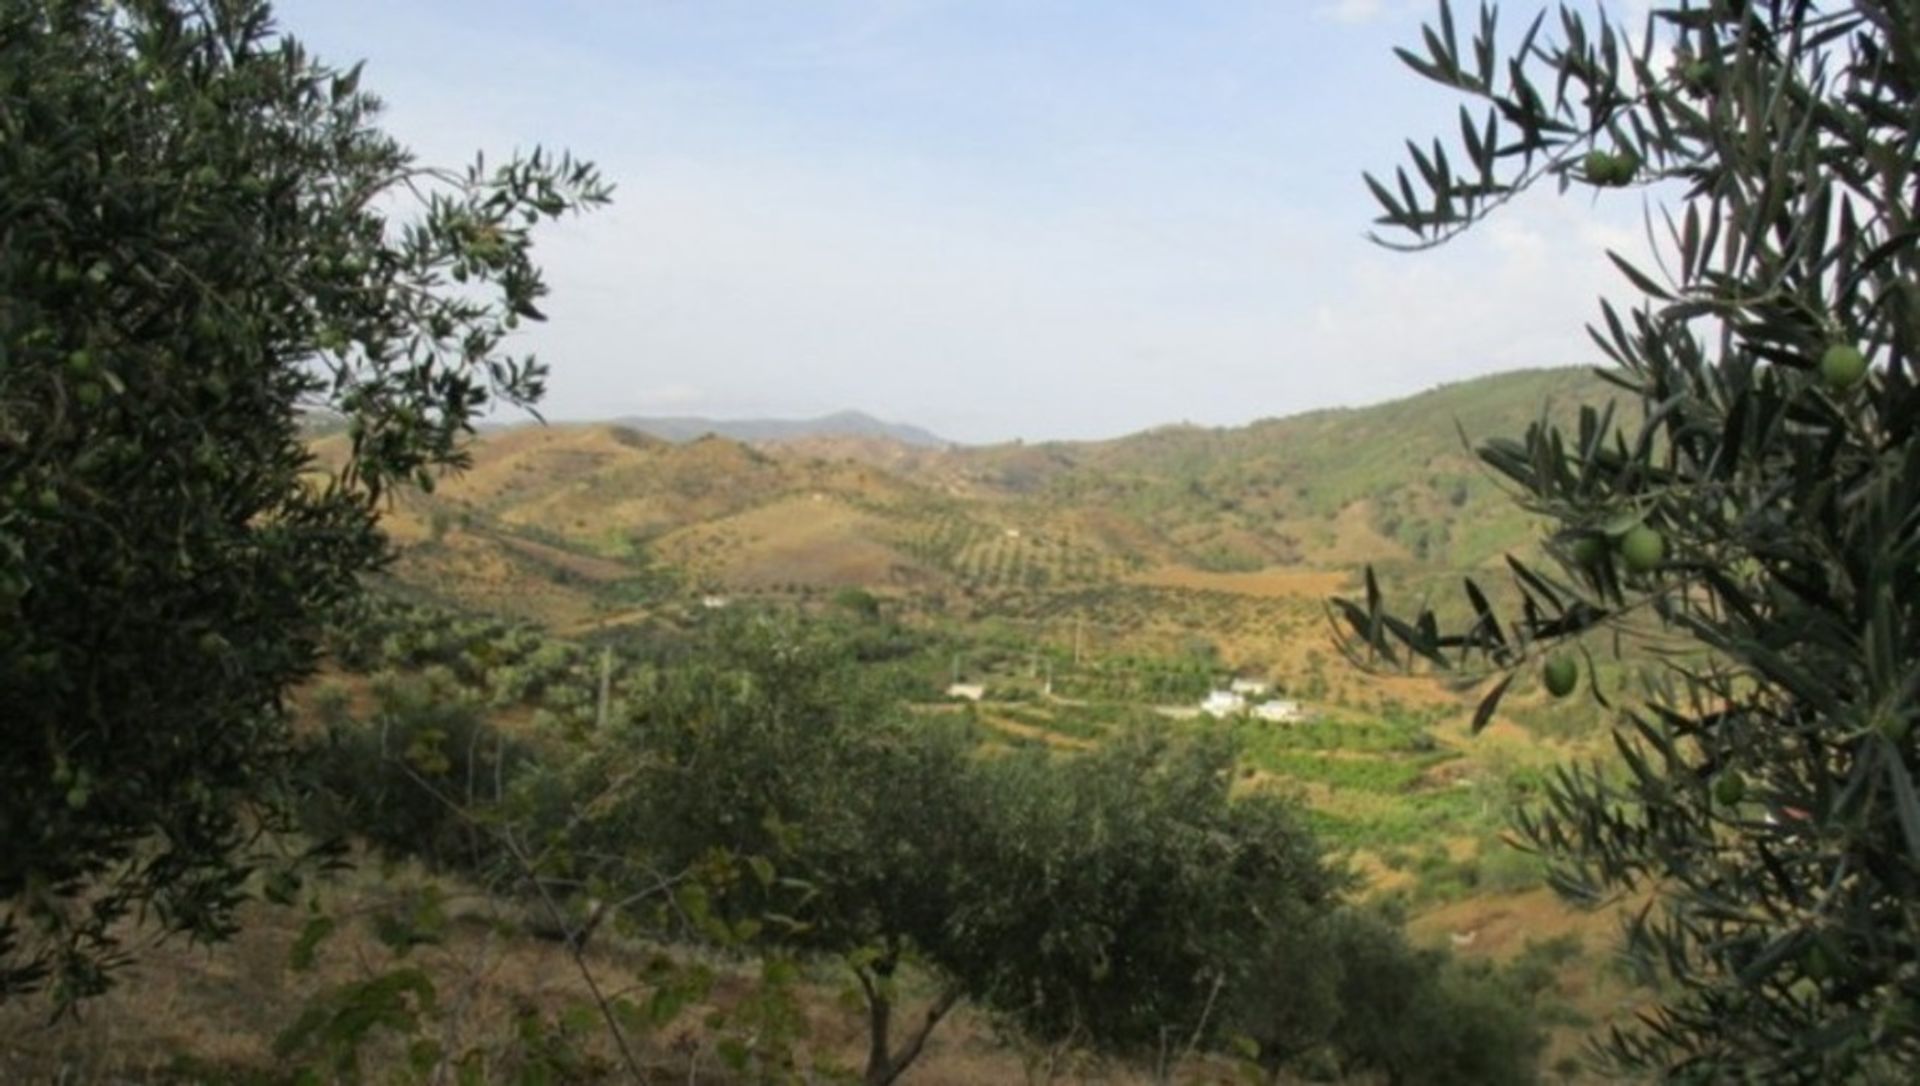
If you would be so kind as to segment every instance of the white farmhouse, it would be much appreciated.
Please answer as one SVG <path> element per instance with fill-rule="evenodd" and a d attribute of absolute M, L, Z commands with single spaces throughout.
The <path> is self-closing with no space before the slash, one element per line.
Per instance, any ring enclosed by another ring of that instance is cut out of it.
<path fill-rule="evenodd" d="M 1253 679 L 1235 678 L 1230 683 L 1230 691 L 1248 698 L 1263 697 L 1271 692 L 1272 684 L 1266 681 Z"/>
<path fill-rule="evenodd" d="M 1244 712 L 1246 708 L 1246 701 L 1243 696 L 1230 690 L 1213 690 L 1200 705 L 1201 711 L 1217 719 Z"/>
<path fill-rule="evenodd" d="M 972 702 L 980 702 L 984 697 L 987 689 L 983 684 L 971 683 L 960 683 L 956 682 L 949 685 L 946 690 L 946 696 Z"/>
<path fill-rule="evenodd" d="M 1298 702 L 1287 699 L 1270 699 L 1256 705 L 1252 710 L 1253 716 L 1260 720 L 1275 723 L 1295 723 L 1303 721 L 1306 716 L 1304 708 Z"/>

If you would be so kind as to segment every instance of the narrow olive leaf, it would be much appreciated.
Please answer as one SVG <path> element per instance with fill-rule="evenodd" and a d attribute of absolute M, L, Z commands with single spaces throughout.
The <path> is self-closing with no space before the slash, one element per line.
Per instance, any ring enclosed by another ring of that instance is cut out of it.
<path fill-rule="evenodd" d="M 1727 415 L 1722 428 L 1720 442 L 1714 453 L 1713 462 L 1710 466 L 1710 473 L 1723 480 L 1733 478 L 1741 463 L 1751 396 L 1741 395 L 1736 397 Z"/>
<path fill-rule="evenodd" d="M 1479 619 L 1476 628 L 1485 630 L 1490 634 L 1492 644 L 1503 647 L 1507 642 L 1499 622 L 1483 592 L 1471 578 L 1466 578 L 1463 582 L 1466 593 Z"/>
<path fill-rule="evenodd" d="M 1440 69 L 1404 47 L 1396 47 L 1392 50 L 1398 58 L 1410 68 L 1423 77 L 1435 82 L 1443 83 L 1448 81 Z"/>
<path fill-rule="evenodd" d="M 1443 670 L 1449 667 L 1449 663 L 1441 653 L 1437 645 L 1423 636 L 1421 630 L 1406 622 L 1391 615 L 1383 614 L 1381 620 L 1388 630 L 1413 652 L 1427 659 Z"/>
<path fill-rule="evenodd" d="M 1845 819 L 1852 818 L 1867 807 L 1878 790 L 1870 787 L 1876 776 L 1876 759 L 1869 757 L 1854 758 L 1853 766 L 1837 793 L 1827 796 L 1831 788 L 1824 780 L 1820 782 L 1812 806 L 1821 812 L 1824 819 Z"/>
<path fill-rule="evenodd" d="M 1434 65 L 1440 71 L 1444 81 L 1451 84 L 1457 82 L 1457 53 L 1448 50 L 1446 46 L 1430 28 L 1423 27 L 1422 32 L 1423 39 Z"/>
<path fill-rule="evenodd" d="M 1396 168 L 1396 184 L 1407 212 L 1409 225 L 1424 234 L 1424 228 L 1420 212 L 1421 203 L 1416 194 L 1409 176 L 1404 168 Z"/>
<path fill-rule="evenodd" d="M 1476 735 L 1480 733 L 1489 722 L 1518 672 L 1508 672 L 1482 699 L 1476 708 L 1471 725 L 1471 733 Z"/>
<path fill-rule="evenodd" d="M 1370 174 L 1365 174 L 1362 178 L 1385 213 L 1385 221 L 1394 224 L 1400 224 L 1405 218 L 1404 209 L 1387 188 Z"/>
<path fill-rule="evenodd" d="M 1839 293 L 1844 297 L 1856 289 L 1860 281 L 1894 256 L 1911 251 L 1920 239 L 1920 226 L 1900 231 L 1870 251 L 1852 271 L 1840 286 Z"/>
<path fill-rule="evenodd" d="M 1391 665 L 1397 666 L 1399 657 L 1384 637 L 1376 615 L 1370 615 L 1348 600 L 1336 598 L 1333 602 L 1354 632 L 1354 637 L 1366 645 L 1373 656 L 1385 660 Z"/>
<path fill-rule="evenodd" d="M 1920 798 L 1916 798 L 1915 787 L 1899 750 L 1895 744 L 1883 740 L 1886 744 L 1886 761 L 1888 777 L 1892 787 L 1896 811 L 1907 846 L 1909 856 L 1916 864 L 1920 864 Z"/>
<path fill-rule="evenodd" d="M 1513 556 L 1508 554 L 1505 559 L 1515 576 L 1523 582 L 1535 593 L 1542 597 L 1558 611 L 1564 612 L 1565 606 L 1560 594 L 1542 578 Z"/>
<path fill-rule="evenodd" d="M 1475 56 L 1477 81 L 1485 88 L 1490 89 L 1495 74 L 1495 58 L 1494 43 L 1497 27 L 1497 8 L 1490 4 L 1483 3 L 1480 12 L 1480 23 L 1472 44 Z"/>
<path fill-rule="evenodd" d="M 1594 701 L 1603 709 L 1610 711 L 1614 708 L 1611 700 L 1606 696 L 1594 656 L 1588 647 L 1582 643 L 1579 650 L 1585 662 L 1589 678 L 1588 689 Z"/>
<path fill-rule="evenodd" d="M 1606 254 L 1610 261 L 1632 282 L 1635 287 L 1645 294 L 1661 301 L 1673 301 L 1673 297 L 1669 292 L 1617 253 L 1610 251 Z"/>
<path fill-rule="evenodd" d="M 1528 57 L 1533 54 L 1535 41 L 1548 15 L 1548 11 L 1544 7 L 1537 14 L 1520 41 L 1514 55 L 1518 57 Z"/>
<path fill-rule="evenodd" d="M 1474 121 L 1470 112 L 1464 105 L 1459 108 L 1459 124 L 1463 142 L 1470 161 L 1479 169 L 1488 159 L 1488 148 L 1480 139 L 1478 127 Z"/>

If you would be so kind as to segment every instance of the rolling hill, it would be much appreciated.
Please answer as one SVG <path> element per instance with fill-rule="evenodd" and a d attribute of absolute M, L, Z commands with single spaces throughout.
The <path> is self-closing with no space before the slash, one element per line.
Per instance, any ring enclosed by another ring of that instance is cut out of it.
<path fill-rule="evenodd" d="M 1583 369 L 1519 371 L 1451 385 L 1391 403 L 1266 420 L 1238 428 L 1165 427 L 1106 441 L 932 447 L 881 434 L 812 434 L 747 442 L 711 434 L 676 442 L 618 423 L 524 426 L 487 432 L 473 442 L 471 469 L 443 480 L 434 494 L 402 497 L 388 520 L 402 551 L 398 578 L 440 600 L 567 625 L 630 608 L 666 593 L 803 593 L 858 586 L 916 607 L 1059 614 L 1090 593 L 1123 586 L 1235 595 L 1246 585 L 1328 583 L 1368 562 L 1411 576 L 1476 567 L 1529 542 L 1529 519 L 1510 505 L 1461 439 L 1516 433 L 1546 410 L 1562 416 L 1608 396 L 1611 388 Z M 316 439 L 321 456 L 341 436 Z"/>

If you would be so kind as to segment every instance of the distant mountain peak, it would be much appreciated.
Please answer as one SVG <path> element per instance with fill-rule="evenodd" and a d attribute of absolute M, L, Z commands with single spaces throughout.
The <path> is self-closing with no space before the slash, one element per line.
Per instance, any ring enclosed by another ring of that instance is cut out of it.
<path fill-rule="evenodd" d="M 611 420 L 613 424 L 673 442 L 691 441 L 710 434 L 743 442 L 778 442 L 823 437 L 883 438 L 918 447 L 945 448 L 953 443 L 925 429 L 907 424 L 884 421 L 864 412 L 849 409 L 810 419 L 755 418 L 751 419 L 717 419 L 701 417 L 627 417 Z"/>

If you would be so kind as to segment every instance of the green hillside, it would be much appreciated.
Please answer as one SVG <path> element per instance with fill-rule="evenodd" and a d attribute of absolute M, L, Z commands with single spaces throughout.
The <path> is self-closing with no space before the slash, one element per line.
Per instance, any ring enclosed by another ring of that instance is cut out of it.
<path fill-rule="evenodd" d="M 1401 558 L 1416 564 L 1460 568 L 1477 565 L 1522 541 L 1525 519 L 1503 500 L 1463 441 L 1517 433 L 1547 410 L 1563 416 L 1608 398 L 1610 387 L 1584 368 L 1519 371 L 1448 385 L 1405 399 L 1363 408 L 1327 410 L 1230 429 L 1167 427 L 1107 442 L 1005 446 L 962 452 L 976 482 L 1045 502 L 1120 509 L 1171 538 L 1190 561 L 1204 568 L 1231 569 L 1306 561 L 1317 564 Z M 1390 548 L 1353 539 L 1357 528 L 1372 529 Z"/>

